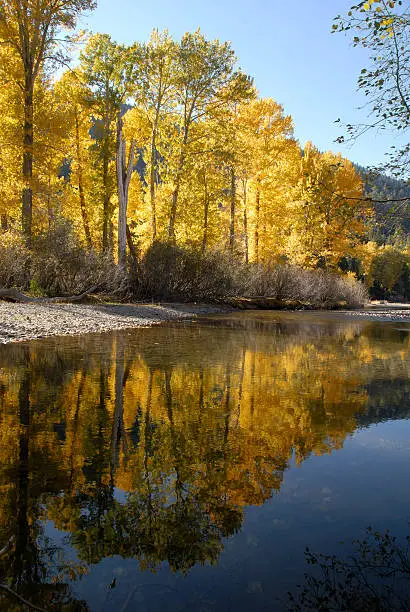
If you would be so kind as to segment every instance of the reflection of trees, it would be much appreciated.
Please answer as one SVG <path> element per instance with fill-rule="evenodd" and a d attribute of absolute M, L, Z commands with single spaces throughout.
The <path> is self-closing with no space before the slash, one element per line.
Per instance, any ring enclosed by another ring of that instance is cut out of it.
<path fill-rule="evenodd" d="M 14 535 L 14 548 L 0 563 L 5 578 L 20 592 L 48 605 L 62 605 L 71 598 L 65 583 L 82 568 L 60 555 L 56 567 L 57 549 L 44 537 L 44 519 L 51 519 L 57 528 L 67 532 L 78 557 L 89 565 L 114 554 L 138 559 L 142 568 L 154 568 L 166 560 L 174 570 L 186 572 L 196 563 L 215 563 L 223 547 L 223 540 L 241 528 L 244 506 L 261 504 L 280 488 L 283 474 L 293 454 L 299 463 L 312 453 L 321 454 L 338 448 L 359 423 L 368 423 L 382 412 L 386 377 L 396 391 L 395 414 L 399 416 L 408 377 L 408 337 L 388 326 L 382 332 L 368 324 L 291 325 L 267 323 L 257 318 L 247 327 L 242 320 L 218 326 L 214 319 L 210 326 L 140 330 L 137 334 L 59 341 L 0 348 L 0 451 L 2 464 L 0 510 L 0 546 Z M 53 560 L 54 569 L 45 568 L 48 559 Z"/>
<path fill-rule="evenodd" d="M 354 553 L 350 557 L 312 553 L 308 548 L 305 552 L 305 557 L 308 564 L 317 568 L 318 572 L 305 574 L 305 584 L 298 586 L 294 594 L 288 593 L 289 601 L 286 609 L 290 612 L 317 612 L 340 611 L 361 612 L 404 612 L 409 609 L 410 591 L 410 564 L 409 535 L 402 541 L 388 531 L 381 533 L 368 527 L 364 539 L 353 541 Z"/>
<path fill-rule="evenodd" d="M 75 604 L 77 610 L 87 610 L 86 604 L 73 599 L 69 586 L 66 581 L 68 576 L 73 577 L 82 572 L 82 567 L 73 563 L 61 563 L 60 551 L 45 534 L 42 513 L 41 494 L 59 493 L 55 486 L 59 482 L 59 478 L 54 480 L 53 475 L 58 473 L 59 468 L 43 456 L 41 447 L 34 440 L 38 426 L 34 408 L 31 404 L 36 377 L 32 372 L 30 350 L 24 346 L 19 389 L 16 400 L 15 422 L 16 432 L 8 477 L 10 483 L 9 494 L 3 502 L 2 516 L 7 515 L 7 523 L 1 525 L 1 538 L 11 543 L 9 550 L 0 557 L 0 577 L 14 592 L 23 596 L 31 602 L 62 610 Z M 18 610 L 20 605 L 15 598 L 8 595 L 6 600 L 0 592 L 0 602 L 3 609 Z"/>

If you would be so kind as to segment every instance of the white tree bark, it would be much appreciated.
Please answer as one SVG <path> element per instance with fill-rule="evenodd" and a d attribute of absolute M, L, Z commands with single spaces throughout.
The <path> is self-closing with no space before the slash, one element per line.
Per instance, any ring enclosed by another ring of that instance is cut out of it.
<path fill-rule="evenodd" d="M 127 163 L 126 156 L 126 141 L 123 135 L 123 122 L 120 116 L 117 124 L 117 152 L 116 159 L 117 183 L 119 207 L 118 214 L 118 263 L 120 267 L 126 269 L 126 253 L 127 237 L 126 233 L 127 223 L 127 212 L 129 187 L 132 175 L 134 162 L 136 144 L 134 140 L 131 141 Z"/>

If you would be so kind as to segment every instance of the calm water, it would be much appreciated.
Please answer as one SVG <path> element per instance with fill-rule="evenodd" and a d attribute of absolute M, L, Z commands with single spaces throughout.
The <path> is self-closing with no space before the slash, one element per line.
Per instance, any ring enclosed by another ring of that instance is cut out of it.
<path fill-rule="evenodd" d="M 352 539 L 361 536 L 366 525 L 405 534 L 410 513 L 410 401 L 409 325 L 343 319 L 340 315 L 267 313 L 260 312 L 218 317 L 200 322 L 98 336 L 46 340 L 0 347 L 0 549 L 13 536 L 12 548 L 0 557 L 0 580 L 47 610 L 82 610 L 127 612 L 282 610 L 287 594 L 303 578 L 305 546 L 320 552 L 347 553 Z M 19 604 L 0 593 L 0 610 L 20 610 Z"/>

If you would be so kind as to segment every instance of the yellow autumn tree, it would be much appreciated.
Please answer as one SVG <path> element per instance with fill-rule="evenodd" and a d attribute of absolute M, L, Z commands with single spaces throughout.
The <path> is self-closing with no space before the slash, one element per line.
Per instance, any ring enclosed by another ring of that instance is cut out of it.
<path fill-rule="evenodd" d="M 365 232 L 364 220 L 370 215 L 370 209 L 363 195 L 363 182 L 350 161 L 344 159 L 341 155 L 329 152 L 321 153 L 311 143 L 307 143 L 300 158 L 300 171 L 298 183 L 293 193 L 292 213 L 294 222 L 288 244 L 288 255 L 291 261 L 310 267 L 319 266 L 335 270 L 339 261 L 344 255 L 353 253 L 355 246 L 360 243 Z"/>

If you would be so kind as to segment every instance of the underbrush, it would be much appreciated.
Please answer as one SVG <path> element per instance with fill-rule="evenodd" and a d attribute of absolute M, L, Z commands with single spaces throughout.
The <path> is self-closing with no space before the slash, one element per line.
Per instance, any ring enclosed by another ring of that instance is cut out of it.
<path fill-rule="evenodd" d="M 352 275 L 344 276 L 319 269 L 315 270 L 307 270 L 297 266 L 288 264 L 280 264 L 275 266 L 264 265 L 250 266 L 248 272 L 249 282 L 248 295 L 271 297 L 279 300 L 304 302 L 316 307 L 330 307 L 335 304 L 344 303 L 350 307 L 358 307 L 363 305 L 369 297 L 366 287 Z"/>
<path fill-rule="evenodd" d="M 30 252 L 26 248 L 19 234 L 12 231 L 0 232 L 0 287 L 6 288 L 15 287 L 20 289 L 25 287 L 27 282 L 27 271 L 30 261 Z"/>
<path fill-rule="evenodd" d="M 135 298 L 146 299 L 189 301 L 213 301 L 228 296 L 237 294 L 238 284 L 238 264 L 232 260 L 229 255 L 215 251 L 201 255 L 199 252 L 178 247 L 165 243 L 156 242 L 148 249 L 139 265 L 138 282 L 134 289 Z"/>
<path fill-rule="evenodd" d="M 146 253 L 139 265 L 138 282 L 134 287 L 134 296 L 138 299 L 146 299 L 190 301 L 219 301 L 233 297 L 242 296 L 254 297 L 261 296 L 274 298 L 278 300 L 304 302 L 316 307 L 329 307 L 335 304 L 344 303 L 350 307 L 361 307 L 368 299 L 367 288 L 353 276 L 342 276 L 321 270 L 307 270 L 288 264 L 272 265 L 244 264 L 225 253 L 211 251 L 203 255 L 197 252 L 162 243 L 155 243 Z"/>
<path fill-rule="evenodd" d="M 31 251 L 26 248 L 20 234 L 11 231 L 0 234 L 0 286 L 6 288 L 15 287 L 21 290 L 30 290 L 34 295 L 53 296 L 64 296 L 77 295 L 91 290 L 122 296 L 129 295 L 129 282 L 128 275 L 114 264 L 111 257 L 87 250 L 78 242 L 69 223 L 62 221 L 50 230 L 39 234 L 34 238 Z"/>
<path fill-rule="evenodd" d="M 53 296 L 77 295 L 91 290 L 106 294 L 119 300 L 152 300 L 189 302 L 193 301 L 220 302 L 235 297 L 269 297 L 279 301 L 302 302 L 315 307 L 325 308 L 342 303 L 349 307 L 357 307 L 363 305 L 368 297 L 366 287 L 352 276 L 342 276 L 321 270 L 307 270 L 288 264 L 273 265 L 261 264 L 244 264 L 225 252 L 212 251 L 202 254 L 197 251 L 164 243 L 156 242 L 147 251 L 138 263 L 131 261 L 129 273 L 116 266 L 111 256 L 87 250 L 78 242 L 69 223 L 63 220 L 52 229 L 37 235 L 33 241 L 32 249 L 28 251 L 18 233 L 8 232 L 0 233 L 0 286 L 5 288 L 14 287 L 30 291 L 36 295 Z"/>

